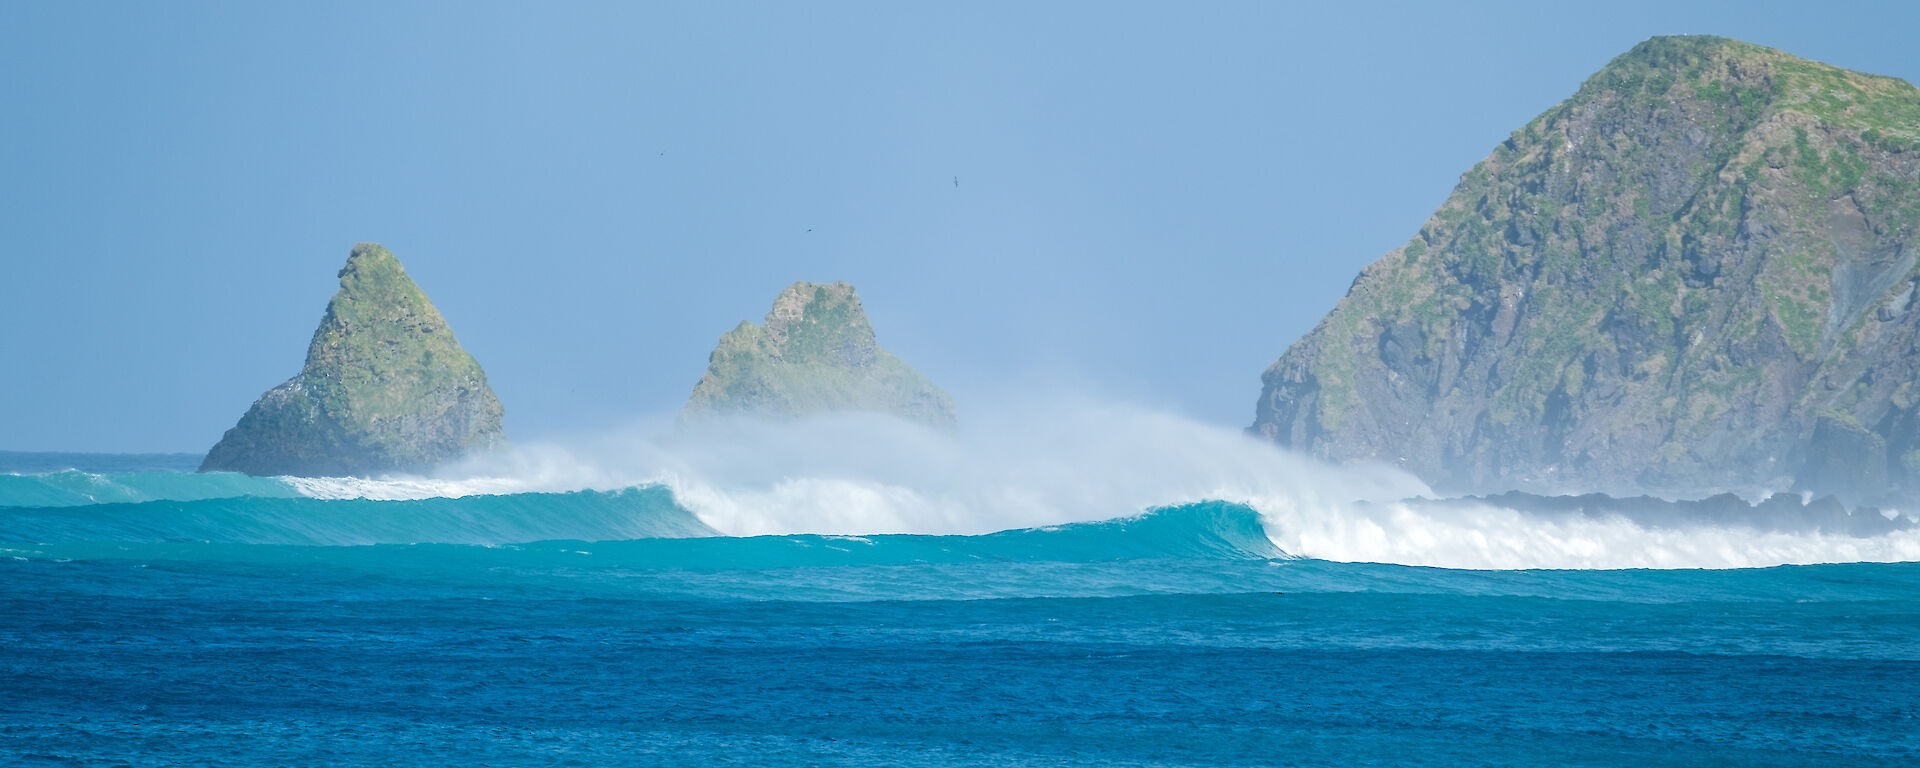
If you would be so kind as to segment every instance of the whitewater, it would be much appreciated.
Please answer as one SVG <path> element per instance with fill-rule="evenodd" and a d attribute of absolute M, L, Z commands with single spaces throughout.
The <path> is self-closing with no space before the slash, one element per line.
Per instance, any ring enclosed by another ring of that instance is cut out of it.
<path fill-rule="evenodd" d="M 1920 528 L 1906 510 L 1847 509 L 1753 492 L 1719 501 L 1447 498 L 1390 466 L 1330 466 L 1225 429 L 1135 407 L 1058 405 L 973 417 L 955 434 L 876 417 L 834 416 L 789 423 L 642 424 L 589 438 L 525 444 L 413 477 L 267 478 L 193 472 L 198 456 L 0 455 L 0 756 L 22 763 L 152 765 L 1536 765 L 1906 765 L 1920 758 Z"/>

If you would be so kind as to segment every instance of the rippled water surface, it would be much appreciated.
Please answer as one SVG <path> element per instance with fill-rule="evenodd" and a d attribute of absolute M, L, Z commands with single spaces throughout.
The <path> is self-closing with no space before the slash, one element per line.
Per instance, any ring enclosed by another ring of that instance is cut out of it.
<path fill-rule="evenodd" d="M 223 498 L 183 489 L 178 479 L 144 500 L 0 505 L 0 757 L 30 765 L 217 765 L 1917 765 L 1920 754 L 1920 564 L 1860 563 L 1709 570 L 1460 570 L 1300 558 L 1276 546 L 1271 519 L 1244 505 L 1203 501 L 1105 521 L 972 536 L 719 536 L 663 488 L 405 501 L 319 500 L 281 492 Z"/>

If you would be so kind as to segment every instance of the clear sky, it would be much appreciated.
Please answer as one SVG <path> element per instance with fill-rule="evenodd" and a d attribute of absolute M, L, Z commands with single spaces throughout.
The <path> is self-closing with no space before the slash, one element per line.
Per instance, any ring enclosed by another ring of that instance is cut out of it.
<path fill-rule="evenodd" d="M 1466 168 L 1616 55 L 1651 35 L 1711 32 L 1855 69 L 1920 81 L 1920 4 L 1643 2 L 1446 4 L 794 3 L 3 3 L 0 7 L 0 259 L 0 450 L 205 451 L 261 392 L 295 374 L 351 245 L 376 240 L 395 251 L 489 373 L 514 439 L 564 438 L 678 409 L 721 332 L 760 317 L 792 280 L 848 280 L 858 287 L 883 343 L 969 404 L 1060 386 L 1228 425 L 1250 422 L 1261 371 L 1338 300 L 1359 269 L 1413 234 Z"/>

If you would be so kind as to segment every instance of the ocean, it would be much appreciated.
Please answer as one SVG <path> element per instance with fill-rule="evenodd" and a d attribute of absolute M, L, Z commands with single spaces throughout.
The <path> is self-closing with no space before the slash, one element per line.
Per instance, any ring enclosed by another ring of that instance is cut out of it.
<path fill-rule="evenodd" d="M 1489 766 L 1908 766 L 1920 764 L 1920 566 L 1912 520 L 1870 510 L 1848 525 L 1503 509 L 1491 503 L 1331 502 L 1326 483 L 1291 493 L 1285 480 L 1242 499 L 1203 495 L 1093 514 L 1084 507 L 1041 504 L 1066 520 L 970 531 L 959 511 L 986 498 L 885 485 L 837 473 L 763 478 L 736 492 L 666 472 L 659 481 L 518 489 L 500 482 L 262 478 L 192 472 L 198 457 L 4 453 L 0 468 L 0 761 L 24 765 Z M 878 500 L 904 507 L 851 522 L 834 511 Z M 785 492 L 807 495 L 801 508 L 749 517 Z"/>

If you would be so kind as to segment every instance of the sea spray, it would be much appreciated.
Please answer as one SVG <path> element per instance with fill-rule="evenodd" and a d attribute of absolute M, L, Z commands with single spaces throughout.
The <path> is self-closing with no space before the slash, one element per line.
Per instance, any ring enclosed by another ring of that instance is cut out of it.
<path fill-rule="evenodd" d="M 1136 407 L 1058 403 L 973 413 L 957 432 L 937 430 L 876 414 L 835 414 L 781 422 L 721 420 L 655 435 L 607 436 L 566 445 L 529 443 L 508 454 L 444 468 L 438 476 L 452 481 L 406 480 L 399 484 L 431 492 L 436 481 L 455 493 L 478 489 L 561 490 L 661 483 L 711 526 L 730 535 L 782 533 L 869 533 L 974 534 L 1016 528 L 1100 520 L 1157 507 L 1211 499 L 1239 501 L 1280 494 L 1311 503 L 1394 500 L 1430 494 L 1426 486 L 1403 472 L 1380 466 L 1336 467 L 1262 443 L 1234 430 Z"/>
<path fill-rule="evenodd" d="M 1604 512 L 1576 515 L 1503 506 L 1496 500 L 1425 501 L 1433 492 L 1404 472 L 1376 465 L 1332 466 L 1226 429 L 1140 408 L 1082 403 L 972 415 L 962 431 L 948 434 L 877 416 L 843 415 L 780 423 L 737 421 L 651 439 L 605 440 L 579 449 L 537 444 L 512 457 L 517 467 L 463 467 L 460 471 L 481 476 L 458 487 L 611 485 L 644 479 L 672 488 L 678 501 L 723 534 L 966 534 L 1103 519 L 1212 498 L 1258 509 L 1277 548 L 1295 557 L 1464 568 L 1727 568 L 1801 563 L 1920 560 L 1920 536 L 1907 525 L 1887 526 L 1862 536 L 1824 528 L 1812 510 L 1755 527 L 1764 516 L 1744 501 L 1715 513 L 1649 499 L 1665 513 L 1636 516 Z"/>
<path fill-rule="evenodd" d="M 1522 504 L 1511 498 L 1430 500 L 1431 491 L 1403 472 L 1379 466 L 1332 466 L 1250 439 L 1236 432 L 1138 408 L 1064 404 L 1036 411 L 975 414 L 961 432 L 933 430 L 881 416 L 844 414 L 786 422 L 716 421 L 693 429 L 640 431 L 560 444 L 524 443 L 512 452 L 441 468 L 431 475 L 370 478 L 246 478 L 232 474 L 142 476 L 161 497 L 148 504 L 88 505 L 78 498 L 0 515 L 7 541 L 60 541 L 78 535 L 123 539 L 326 544 L 413 543 L 517 544 L 543 539 L 598 541 L 699 534 L 968 536 L 1128 518 L 1156 508 L 1184 509 L 1216 501 L 1255 511 L 1276 554 L 1333 560 L 1481 569 L 1548 568 L 1740 568 L 1790 563 L 1920 560 L 1920 534 L 1906 515 L 1789 504 L 1625 502 L 1584 506 L 1567 500 Z M 14 487 L 13 506 L 75 478 L 57 475 L 0 477 L 0 495 Z"/>

